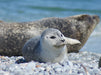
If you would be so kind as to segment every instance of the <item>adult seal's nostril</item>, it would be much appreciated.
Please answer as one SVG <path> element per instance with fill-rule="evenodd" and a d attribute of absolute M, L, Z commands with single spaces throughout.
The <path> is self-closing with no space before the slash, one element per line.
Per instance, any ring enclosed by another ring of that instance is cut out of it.
<path fill-rule="evenodd" d="M 63 42 L 66 40 L 64 39 L 60 40 Z"/>

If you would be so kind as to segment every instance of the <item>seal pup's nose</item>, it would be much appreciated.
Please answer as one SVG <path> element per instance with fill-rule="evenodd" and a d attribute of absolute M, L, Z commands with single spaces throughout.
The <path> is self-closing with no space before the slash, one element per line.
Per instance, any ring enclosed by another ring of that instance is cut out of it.
<path fill-rule="evenodd" d="M 60 40 L 63 42 L 66 40 L 64 39 Z"/>

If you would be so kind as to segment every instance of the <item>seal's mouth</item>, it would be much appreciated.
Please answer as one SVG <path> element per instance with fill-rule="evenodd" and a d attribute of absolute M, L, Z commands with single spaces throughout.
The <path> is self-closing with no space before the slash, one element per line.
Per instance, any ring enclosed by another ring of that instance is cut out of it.
<path fill-rule="evenodd" d="M 60 45 L 54 45 L 54 47 L 59 48 L 63 47 L 63 46 L 67 44 L 62 44 Z"/>

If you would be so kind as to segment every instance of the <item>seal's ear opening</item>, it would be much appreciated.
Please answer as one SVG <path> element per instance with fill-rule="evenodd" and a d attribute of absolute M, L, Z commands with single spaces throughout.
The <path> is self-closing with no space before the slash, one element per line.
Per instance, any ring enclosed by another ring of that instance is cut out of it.
<path fill-rule="evenodd" d="M 71 45 L 76 44 L 80 44 L 82 43 L 78 40 L 66 37 L 65 38 L 65 39 L 68 45 L 69 44 Z"/>

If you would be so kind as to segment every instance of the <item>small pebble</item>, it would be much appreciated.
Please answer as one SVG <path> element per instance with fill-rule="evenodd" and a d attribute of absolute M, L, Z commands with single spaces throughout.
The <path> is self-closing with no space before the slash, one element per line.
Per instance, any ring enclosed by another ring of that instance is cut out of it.
<path fill-rule="evenodd" d="M 62 71 L 62 68 L 58 68 L 60 67 L 57 68 L 57 67 L 54 69 L 57 73 L 58 72 Z"/>

